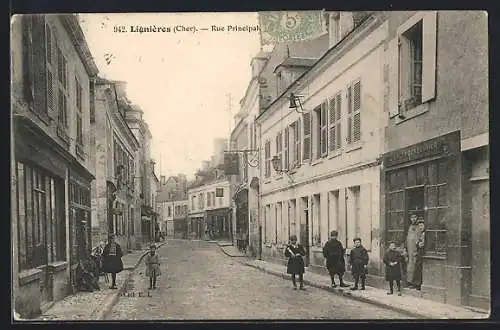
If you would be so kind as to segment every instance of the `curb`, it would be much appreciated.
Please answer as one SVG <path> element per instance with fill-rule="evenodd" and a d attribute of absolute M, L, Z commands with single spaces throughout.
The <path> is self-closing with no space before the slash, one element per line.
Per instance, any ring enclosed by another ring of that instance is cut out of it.
<path fill-rule="evenodd" d="M 248 256 L 244 255 L 232 255 L 230 254 L 226 251 L 225 250 L 223 246 L 219 246 L 221 251 L 226 255 L 230 257 L 239 258 L 245 258 Z"/>
<path fill-rule="evenodd" d="M 413 312 L 397 307 L 390 305 L 368 298 L 358 296 L 354 296 L 351 294 L 343 291 L 337 290 L 325 285 L 315 283 L 309 280 L 304 279 L 304 283 L 310 286 L 325 290 L 350 299 L 364 302 L 380 307 L 387 309 L 416 318 L 435 319 L 435 316 L 432 316 L 421 313 Z M 280 277 L 284 279 L 289 279 L 289 277 L 282 273 L 266 269 L 246 262 L 241 262 L 248 266 L 262 271 L 268 274 L 274 275 Z"/>
<path fill-rule="evenodd" d="M 138 259 L 133 267 L 127 267 L 125 270 L 129 271 L 129 273 L 124 281 L 120 287 L 111 295 L 105 298 L 104 302 L 103 302 L 102 306 L 98 307 L 98 310 L 93 312 L 91 315 L 91 319 L 98 320 L 105 320 L 109 313 L 117 302 L 120 296 L 122 295 L 129 283 L 131 278 L 133 277 L 134 271 L 141 262 L 143 258 L 147 255 L 148 251 L 144 251 Z M 158 249 L 159 248 L 168 242 L 163 242 L 156 245 Z"/>

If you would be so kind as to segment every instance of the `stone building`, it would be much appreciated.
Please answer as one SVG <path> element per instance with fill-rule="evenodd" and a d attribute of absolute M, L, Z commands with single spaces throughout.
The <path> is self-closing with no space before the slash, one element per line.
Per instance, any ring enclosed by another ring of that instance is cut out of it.
<path fill-rule="evenodd" d="M 53 302 L 59 300 L 76 290 L 75 271 L 78 262 L 88 256 L 91 246 L 91 200 L 90 195 L 91 183 L 94 178 L 90 153 L 90 117 L 94 110 L 91 94 L 98 70 L 92 58 L 76 16 L 71 14 L 33 15 L 13 16 L 11 27 L 11 66 L 12 88 L 11 92 L 12 132 L 11 170 L 12 176 L 11 231 L 13 257 L 12 268 L 12 285 L 15 310 L 23 319 L 37 315 Z"/>
<path fill-rule="evenodd" d="M 92 244 L 96 246 L 105 244 L 107 240 L 107 235 L 111 233 L 115 234 L 117 242 L 122 246 L 124 252 L 137 248 L 136 242 L 141 241 L 140 222 L 140 191 L 135 187 L 136 175 L 135 170 L 138 166 L 138 151 L 141 146 L 124 119 L 130 106 L 124 91 L 123 83 L 110 81 L 99 77 L 96 81 L 95 98 L 96 111 L 92 123 L 94 142 L 93 154 L 95 158 L 96 179 L 93 183 L 92 200 L 94 205 L 92 226 L 93 236 Z"/>
<path fill-rule="evenodd" d="M 306 264 L 310 269 L 320 272 L 325 272 L 322 247 L 328 239 L 330 231 L 337 230 L 344 247 L 351 248 L 355 237 L 361 237 L 370 255 L 370 273 L 378 271 L 380 264 L 380 246 L 378 237 L 374 235 L 379 229 L 380 156 L 383 151 L 384 124 L 387 120 L 382 107 L 383 100 L 380 88 L 383 80 L 382 63 L 384 52 L 383 42 L 387 33 L 383 23 L 365 13 L 340 12 L 330 13 L 329 34 L 323 41 L 325 48 L 319 47 L 315 58 L 287 56 L 274 66 L 277 83 L 277 97 L 261 113 L 257 119 L 261 135 L 261 213 L 263 220 L 263 259 L 284 260 L 283 248 L 288 243 L 290 235 L 295 234 L 306 249 Z M 292 94 L 301 96 L 291 99 Z M 297 107 L 291 108 L 293 102 Z"/>
<path fill-rule="evenodd" d="M 157 204 L 159 209 L 160 229 L 167 237 L 179 237 L 181 238 L 187 235 L 187 178 L 183 173 L 176 176 L 171 176 L 167 179 L 165 176 L 161 176 L 160 183 L 160 188 L 157 199 Z"/>
<path fill-rule="evenodd" d="M 411 214 L 423 218 L 426 225 L 422 288 L 418 295 L 454 305 L 469 305 L 488 309 L 490 305 L 490 246 L 489 171 L 488 60 L 487 13 L 477 11 L 432 11 L 427 12 L 391 12 L 381 15 L 387 21 L 386 61 L 384 69 L 387 74 L 385 81 L 386 91 L 385 111 L 389 113 L 389 123 L 386 133 L 383 177 L 381 181 L 381 228 L 385 244 L 389 240 L 405 241 Z"/>

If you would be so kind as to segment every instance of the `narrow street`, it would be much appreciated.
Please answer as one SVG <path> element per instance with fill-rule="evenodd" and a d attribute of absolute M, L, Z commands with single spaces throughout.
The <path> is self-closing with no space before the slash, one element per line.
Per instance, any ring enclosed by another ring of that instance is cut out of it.
<path fill-rule="evenodd" d="M 290 282 L 283 279 L 240 264 L 237 260 L 224 255 L 215 244 L 196 241 L 171 241 L 159 250 L 162 262 L 162 275 L 159 279 L 158 288 L 148 293 L 149 280 L 144 275 L 144 265 L 140 265 L 135 272 L 126 293 L 120 299 L 106 319 L 115 320 L 188 319 L 192 320 L 201 319 L 406 319 L 405 315 L 400 314 L 364 303 L 341 297 L 320 289 L 308 287 L 306 291 L 294 291 Z"/>

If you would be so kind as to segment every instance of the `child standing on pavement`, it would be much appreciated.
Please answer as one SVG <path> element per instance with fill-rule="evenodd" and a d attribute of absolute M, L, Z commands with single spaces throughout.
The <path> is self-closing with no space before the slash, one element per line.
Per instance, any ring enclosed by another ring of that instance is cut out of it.
<path fill-rule="evenodd" d="M 352 267 L 352 273 L 355 283 L 351 290 L 358 290 L 358 285 L 360 277 L 361 279 L 361 290 L 365 290 L 365 282 L 367 270 L 366 270 L 369 259 L 368 253 L 366 249 L 361 245 L 361 238 L 354 238 L 353 243 L 354 241 L 355 247 L 351 251 L 349 258 L 350 263 Z"/>
<path fill-rule="evenodd" d="M 387 294 L 392 295 L 393 291 L 394 281 L 396 282 L 398 291 L 398 296 L 401 296 L 401 269 L 402 257 L 400 253 L 396 249 L 396 242 L 390 242 L 389 249 L 385 254 L 383 258 L 383 261 L 386 266 L 385 275 L 386 280 L 389 282 L 390 290 Z"/>
<path fill-rule="evenodd" d="M 149 289 L 156 289 L 156 284 L 157 278 L 160 274 L 161 276 L 160 263 L 160 257 L 158 253 L 156 251 L 156 245 L 152 244 L 150 247 L 150 253 L 147 254 L 145 258 L 146 272 L 146 276 L 148 276 L 150 280 L 150 284 Z"/>
<path fill-rule="evenodd" d="M 296 235 L 292 235 L 290 238 L 290 244 L 286 247 L 285 252 L 285 256 L 289 258 L 287 265 L 287 273 L 291 275 L 293 286 L 295 291 L 297 289 L 296 280 L 296 275 L 298 275 L 300 284 L 300 290 L 304 290 L 303 275 L 305 271 L 305 266 L 303 258 L 306 254 L 305 250 L 302 245 L 298 244 Z"/>

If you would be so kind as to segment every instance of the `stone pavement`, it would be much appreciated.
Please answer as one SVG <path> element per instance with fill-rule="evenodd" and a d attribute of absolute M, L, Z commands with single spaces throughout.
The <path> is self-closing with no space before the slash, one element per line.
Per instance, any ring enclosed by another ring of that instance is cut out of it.
<path fill-rule="evenodd" d="M 350 289 L 338 288 L 331 288 L 330 277 L 310 272 L 305 271 L 304 280 L 307 285 L 327 290 L 342 296 L 351 298 L 396 311 L 402 313 L 412 315 L 419 318 L 434 319 L 484 319 L 490 316 L 486 313 L 478 312 L 465 308 L 449 305 L 420 298 L 410 295 L 406 295 L 403 288 L 403 296 L 392 295 L 388 295 L 386 290 L 370 287 L 366 287 L 366 291 L 351 291 Z M 260 260 L 246 260 L 241 260 L 241 262 L 251 267 L 256 268 L 267 273 L 282 277 L 287 279 L 291 276 L 286 273 L 286 266 Z M 352 285 L 352 283 L 346 282 L 348 284 Z M 220 247 L 225 249 L 227 247 Z"/>
<path fill-rule="evenodd" d="M 308 286 L 305 291 L 293 289 L 291 281 L 267 274 L 238 262 L 242 258 L 230 258 L 222 252 L 217 244 L 212 244 L 206 241 L 196 241 L 168 240 L 168 245 L 159 249 L 161 273 L 156 289 L 148 290 L 149 280 L 144 274 L 144 264 L 137 267 L 130 281 L 127 289 L 107 316 L 106 320 L 244 320 L 351 319 L 355 320 L 368 319 L 409 319 L 408 315 L 362 302 L 334 295 L 324 290 Z"/>
<path fill-rule="evenodd" d="M 147 250 L 139 250 L 126 254 L 122 259 L 124 266 L 124 270 L 118 274 L 116 280 L 118 289 L 109 289 L 110 284 L 106 284 L 103 277 L 100 277 L 99 282 L 101 290 L 93 292 L 78 292 L 54 303 L 54 305 L 35 319 L 36 321 L 57 320 L 98 320 L 103 318 L 105 313 L 109 310 L 116 301 L 118 297 L 124 289 L 133 271 L 140 262 Z M 168 242 L 156 243 L 160 247 Z"/>

